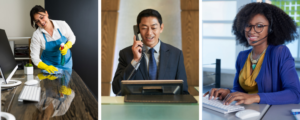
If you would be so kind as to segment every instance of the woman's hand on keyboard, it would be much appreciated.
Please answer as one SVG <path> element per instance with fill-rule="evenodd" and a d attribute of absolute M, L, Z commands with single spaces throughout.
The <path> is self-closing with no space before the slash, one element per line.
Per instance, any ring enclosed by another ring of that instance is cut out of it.
<path fill-rule="evenodd" d="M 205 97 L 207 95 L 209 95 L 209 100 L 212 99 L 213 96 L 215 100 L 216 99 L 217 99 L 218 96 L 220 100 L 224 99 L 227 95 L 228 93 L 229 95 L 230 91 L 229 89 L 217 88 L 213 88 L 209 91 L 207 92 L 202 96 Z"/>
<path fill-rule="evenodd" d="M 225 105 L 229 105 L 231 102 L 236 101 L 237 101 L 236 104 L 237 105 L 242 104 L 246 104 L 259 103 L 260 101 L 260 96 L 257 94 L 249 94 L 241 92 L 236 92 L 228 94 L 228 96 L 226 96 L 226 97 L 223 101 L 223 102 Z"/>

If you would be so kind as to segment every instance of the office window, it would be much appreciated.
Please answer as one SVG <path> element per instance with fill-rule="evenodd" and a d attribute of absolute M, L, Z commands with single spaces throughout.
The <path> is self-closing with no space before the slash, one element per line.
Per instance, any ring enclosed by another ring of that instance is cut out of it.
<path fill-rule="evenodd" d="M 233 20 L 236 14 L 236 1 L 221 1 L 223 0 L 217 1 L 207 1 L 207 0 L 202 2 L 202 10 L 203 10 L 202 14 L 203 20 Z"/>
<path fill-rule="evenodd" d="M 203 43 L 202 41 L 203 47 L 202 45 L 203 52 L 202 57 L 204 66 L 202 67 L 211 68 L 215 68 L 215 65 L 207 65 L 205 64 L 215 63 L 217 58 L 221 59 L 221 69 L 235 69 L 235 42 L 236 44 L 235 39 L 203 39 Z"/>
<path fill-rule="evenodd" d="M 221 23 L 223 22 L 217 23 L 210 23 L 207 21 L 207 22 L 202 24 L 204 25 L 202 26 L 205 31 L 201 32 L 203 33 L 203 36 L 211 36 L 226 37 L 234 37 L 234 36 L 231 32 L 232 27 L 232 23 Z"/>
<path fill-rule="evenodd" d="M 300 0 L 271 0 L 271 4 L 275 5 L 283 10 L 297 23 L 298 27 L 297 31 L 298 31 L 299 34 L 300 16 Z M 299 39 L 298 37 L 296 40 L 290 43 L 286 43 L 286 46 L 289 48 L 292 55 L 295 59 L 295 60 L 299 62 L 300 60 L 300 55 L 299 50 L 300 46 Z"/>
<path fill-rule="evenodd" d="M 217 1 L 215 0 L 209 1 L 211 0 L 204 0 L 206 1 L 202 1 L 202 42 L 202 59 L 203 67 L 206 68 L 215 68 L 215 65 L 206 65 L 208 64 L 215 63 L 216 59 L 221 59 L 221 69 L 235 69 L 236 51 L 236 44 L 235 37 L 231 32 L 233 20 L 237 12 L 237 2 L 234 0 L 221 0 Z"/>

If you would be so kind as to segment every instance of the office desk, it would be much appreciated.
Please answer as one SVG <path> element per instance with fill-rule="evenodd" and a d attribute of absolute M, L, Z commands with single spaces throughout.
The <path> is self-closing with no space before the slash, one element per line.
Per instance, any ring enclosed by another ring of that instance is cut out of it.
<path fill-rule="evenodd" d="M 101 116 L 103 120 L 199 120 L 199 104 L 197 103 L 175 104 L 173 103 L 167 103 L 169 104 L 163 103 L 124 103 L 124 97 L 119 97 L 102 96 L 101 99 L 102 103 L 101 104 Z M 199 101 L 199 96 L 195 96 L 195 100 Z"/>
<path fill-rule="evenodd" d="M 18 80 L 22 81 L 22 84 L 16 88 L 12 90 L 2 92 L 2 108 L 1 106 L 2 111 L 5 111 L 14 115 L 17 120 L 39 120 L 44 119 L 57 120 L 76 119 L 81 120 L 98 119 L 98 103 L 85 84 L 79 76 L 74 70 L 68 72 L 68 76 L 58 76 L 58 78 L 53 80 L 47 79 L 42 80 L 37 77 L 37 74 L 40 73 L 40 70 L 35 70 L 33 75 L 24 75 L 22 71 L 18 70 L 12 79 Z M 42 89 L 40 102 L 18 102 L 18 98 L 24 86 L 24 82 L 30 79 L 35 79 L 39 81 L 39 85 Z M 70 92 L 63 92 L 68 90 Z"/>
<path fill-rule="evenodd" d="M 203 107 L 202 112 L 202 120 L 241 120 L 235 116 L 235 114 L 236 112 L 231 113 L 227 114 L 225 114 L 218 112 L 212 110 L 207 108 Z M 263 116 L 267 111 L 270 106 L 271 105 L 263 104 L 252 104 L 248 105 L 242 105 L 246 108 L 244 109 L 252 109 L 260 112 L 261 113 L 260 116 L 252 118 L 249 118 L 249 120 L 258 120 L 263 117 Z M 284 119 L 277 119 L 280 120 L 286 120 Z M 276 119 L 271 119 L 274 120 L 278 120 Z M 243 119 L 246 120 L 248 119 Z"/>
<path fill-rule="evenodd" d="M 262 120 L 295 120 L 295 118 L 291 113 L 291 109 L 300 109 L 300 104 L 288 104 L 284 105 L 273 105 L 270 107 L 268 111 L 265 115 Z"/>

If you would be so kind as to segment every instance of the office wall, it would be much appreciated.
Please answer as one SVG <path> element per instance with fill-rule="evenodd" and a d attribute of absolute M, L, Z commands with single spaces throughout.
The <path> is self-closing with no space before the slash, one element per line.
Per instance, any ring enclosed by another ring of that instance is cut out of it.
<path fill-rule="evenodd" d="M 101 59 L 101 96 L 108 96 L 110 95 L 111 85 L 113 70 L 113 62 L 115 50 L 116 36 L 117 29 L 118 13 L 120 0 L 102 0 L 101 9 Z"/>
<path fill-rule="evenodd" d="M 207 65 L 210 64 L 215 63 L 216 59 L 221 59 L 221 65 L 222 73 L 224 69 L 225 69 L 234 71 L 235 67 L 235 54 L 236 42 L 235 37 L 231 32 L 231 31 L 233 20 L 237 12 L 237 6 L 236 8 L 237 1 L 242 1 L 240 0 L 221 1 L 209 0 L 205 0 L 207 1 L 202 1 L 202 18 L 201 18 L 203 26 L 202 29 L 202 50 L 203 50 L 202 54 L 202 58 L 203 70 L 206 71 L 205 67 L 206 68 L 212 68 L 212 70 L 215 70 L 215 65 Z"/>
<path fill-rule="evenodd" d="M 94 95 L 95 95 L 96 99 L 98 98 L 98 0 L 45 0 L 45 7 L 48 12 L 51 19 L 61 20 L 65 20 L 69 25 L 74 33 L 76 37 L 76 41 L 72 48 L 71 47 L 73 58 L 73 68 L 79 75 Z"/>
<path fill-rule="evenodd" d="M 188 89 L 191 95 L 199 95 L 199 93 L 195 90 L 194 86 L 199 86 L 199 0 L 181 0 L 181 25 L 182 41 L 182 49 L 184 57 L 184 62 L 187 75 L 187 80 L 189 88 Z"/>
<path fill-rule="evenodd" d="M 0 28 L 5 30 L 8 37 L 32 37 L 32 35 L 35 30 L 35 29 L 31 27 L 30 20 L 30 15 L 29 15 L 31 8 L 35 6 L 35 5 L 39 5 L 44 6 L 44 0 L 1 0 L 0 5 Z M 28 44 L 28 40 L 26 39 L 27 40 L 17 41 L 16 40 L 16 44 Z"/>
<path fill-rule="evenodd" d="M 120 3 L 118 21 L 115 50 L 114 54 L 113 73 L 113 77 L 116 70 L 118 62 L 119 54 L 118 54 L 120 50 L 133 44 L 133 25 L 136 25 L 136 18 L 139 12 L 140 12 L 145 9 L 150 8 L 155 9 L 160 12 L 161 15 L 163 20 L 164 28 L 163 32 L 160 35 L 160 39 L 164 42 L 172 45 L 180 49 L 182 48 L 181 43 L 181 23 L 180 4 L 180 0 L 121 0 Z M 111 92 L 111 96 L 114 96 L 113 92 Z"/>

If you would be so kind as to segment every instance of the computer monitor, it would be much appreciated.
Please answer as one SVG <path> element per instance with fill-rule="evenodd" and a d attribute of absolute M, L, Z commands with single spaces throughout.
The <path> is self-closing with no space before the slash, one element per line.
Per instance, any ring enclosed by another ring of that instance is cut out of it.
<path fill-rule="evenodd" d="M 6 84 L 10 83 L 11 79 L 11 78 L 16 71 L 18 67 L 13 54 L 9 44 L 9 42 L 4 29 L 0 29 L 0 72 L 2 76 L 1 85 L 2 87 L 2 84 Z"/>
<path fill-rule="evenodd" d="M 0 72 L 2 76 L 2 79 L 0 88 L 3 87 L 12 87 L 21 84 L 21 82 L 16 80 L 11 80 L 11 79 L 13 75 L 16 71 L 18 67 L 13 55 L 12 51 L 9 44 L 8 39 L 4 30 L 2 29 L 0 29 Z M 15 117 L 11 114 L 6 112 L 2 112 L 0 113 L 1 117 L 2 117 L 8 120 L 15 120 Z M 0 101 L 1 99 L 1 91 L 0 93 Z M 1 104 L 0 106 L 1 108 Z"/>
<path fill-rule="evenodd" d="M 118 95 L 178 95 L 183 93 L 183 80 L 122 80 L 121 83 L 121 90 Z"/>

